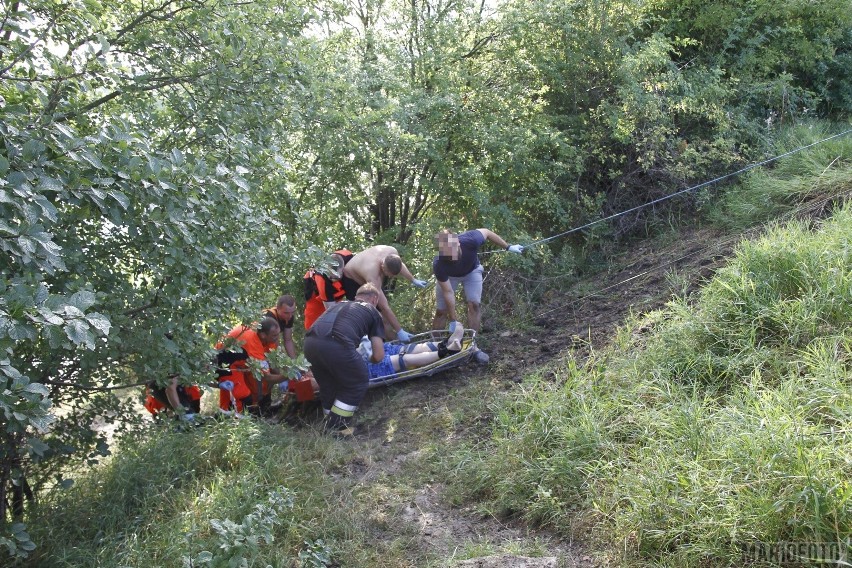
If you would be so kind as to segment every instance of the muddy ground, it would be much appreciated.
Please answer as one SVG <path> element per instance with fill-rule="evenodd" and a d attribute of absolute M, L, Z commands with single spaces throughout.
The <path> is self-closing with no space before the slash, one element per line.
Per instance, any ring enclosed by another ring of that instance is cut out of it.
<path fill-rule="evenodd" d="M 618 267 L 569 289 L 543 293 L 544 301 L 521 330 L 490 329 L 486 318 L 479 342 L 492 358 L 486 367 L 473 363 L 428 379 L 417 379 L 370 391 L 359 412 L 359 431 L 354 443 L 357 456 L 345 474 L 355 476 L 360 484 L 378 483 L 416 461 L 419 450 L 416 440 L 407 439 L 406 432 L 389 428 L 389 424 L 403 423 L 407 416 L 445 412 L 451 401 L 452 386 L 479 380 L 498 389 L 516 388 L 526 375 L 570 350 L 582 357 L 591 347 L 598 348 L 604 345 L 630 312 L 645 312 L 663 305 L 674 293 L 692 292 L 726 260 L 738 238 L 725 237 L 708 230 L 694 230 L 665 246 L 641 245 L 613 264 Z M 565 541 L 553 535 L 450 504 L 444 493 L 445 485 L 438 480 L 423 486 L 394 508 L 395 523 L 402 523 L 418 536 L 412 544 L 412 557 L 448 558 L 447 566 L 518 568 L 592 567 L 613 565 L 606 558 L 587 549 L 582 543 Z M 466 560 L 454 560 L 457 554 L 473 543 L 493 553 Z M 536 549 L 535 557 L 507 553 L 506 550 L 525 550 Z M 477 432 L 458 432 L 458 436 L 472 436 Z M 486 302 L 489 290 L 485 285 Z"/>

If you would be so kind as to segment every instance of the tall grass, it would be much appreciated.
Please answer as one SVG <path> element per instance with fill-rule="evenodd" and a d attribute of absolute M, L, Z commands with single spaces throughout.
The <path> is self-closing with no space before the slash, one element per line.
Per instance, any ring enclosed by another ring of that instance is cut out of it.
<path fill-rule="evenodd" d="M 812 196 L 852 192 L 852 132 L 774 162 L 766 167 L 757 168 L 743 175 L 737 184 L 726 190 L 719 200 L 713 202 L 707 214 L 712 224 L 730 229 L 747 228 L 774 218 L 793 209 L 802 201 Z M 846 130 L 850 125 L 842 125 L 838 128 L 817 122 L 803 124 L 781 132 L 773 145 L 772 157 L 781 155 L 819 141 Z"/>
<path fill-rule="evenodd" d="M 298 438 L 282 436 L 280 429 L 252 421 L 226 421 L 187 431 L 176 431 L 159 426 L 148 435 L 124 442 L 111 462 L 79 479 L 72 489 L 52 495 L 29 524 L 38 547 L 29 565 L 70 566 L 140 566 L 181 567 L 192 558 L 196 566 L 225 564 L 235 555 L 252 565 L 289 565 L 309 544 L 325 538 L 332 542 L 344 530 L 342 518 L 328 520 L 336 514 L 334 490 L 323 480 L 323 467 L 335 467 L 344 457 L 338 452 L 344 448 L 311 432 L 299 432 Z M 282 492 L 293 497 L 293 505 L 274 524 L 263 518 L 273 512 L 269 506 L 258 514 L 257 505 Z M 258 542 L 237 542 L 241 532 L 258 536 L 267 529 L 272 537 Z M 197 561 L 206 550 L 214 557 L 208 565 Z M 216 532 L 217 520 L 225 523 L 225 530 Z"/>
<path fill-rule="evenodd" d="M 760 542 L 845 542 L 852 531 L 852 328 L 852 207 L 845 207 L 815 231 L 799 223 L 773 228 L 762 239 L 741 244 L 733 260 L 700 292 L 693 305 L 680 298 L 620 330 L 615 346 L 578 368 L 575 361 L 556 371 L 560 382 L 527 380 L 528 387 L 499 404 L 494 438 L 476 450 L 464 453 L 468 495 L 489 499 L 503 514 L 513 514 L 570 533 L 580 520 L 611 542 L 614 534 L 626 562 L 671 566 L 740 566 L 744 547 Z"/>

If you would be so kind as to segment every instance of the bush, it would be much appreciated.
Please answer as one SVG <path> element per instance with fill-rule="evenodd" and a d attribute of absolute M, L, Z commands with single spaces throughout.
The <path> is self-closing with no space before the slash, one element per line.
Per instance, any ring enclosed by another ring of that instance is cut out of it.
<path fill-rule="evenodd" d="M 565 367 L 553 370 L 556 380 L 533 380 L 495 407 L 497 423 L 493 438 L 471 462 L 469 451 L 464 454 L 473 492 L 490 499 L 503 512 L 570 532 L 573 523 L 592 518 L 608 541 L 622 542 L 629 553 L 665 566 L 729 566 L 743 562 L 743 550 L 752 544 L 790 541 L 841 543 L 852 530 L 852 437 L 845 426 L 852 415 L 852 334 L 847 323 L 852 319 L 852 207 L 846 207 L 813 233 L 802 222 L 775 228 L 758 241 L 742 244 L 732 262 L 705 287 L 692 307 L 681 299 L 624 327 L 614 348 L 578 367 L 570 358 Z"/>

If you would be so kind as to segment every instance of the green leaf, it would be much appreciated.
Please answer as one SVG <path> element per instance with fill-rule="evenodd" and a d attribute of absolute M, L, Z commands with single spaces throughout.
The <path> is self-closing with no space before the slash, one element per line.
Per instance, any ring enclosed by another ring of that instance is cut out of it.
<path fill-rule="evenodd" d="M 45 443 L 37 438 L 28 438 L 28 444 L 30 448 L 30 453 L 42 457 L 51 447 Z"/>
<path fill-rule="evenodd" d="M 46 147 L 40 140 L 30 139 L 24 144 L 23 149 L 22 156 L 25 161 L 33 161 L 45 151 Z"/>
<path fill-rule="evenodd" d="M 9 170 L 9 161 L 4 156 L 0 156 L 0 176 L 5 176 L 6 174 Z"/>
<path fill-rule="evenodd" d="M 105 335 L 108 334 L 112 326 L 110 320 L 105 316 L 96 312 L 91 313 L 87 314 L 86 319 L 90 325 Z"/>
<path fill-rule="evenodd" d="M 48 414 L 43 415 L 34 415 L 29 417 L 29 423 L 41 433 L 47 432 L 53 422 L 55 422 L 55 418 Z"/>
<path fill-rule="evenodd" d="M 115 190 L 111 190 L 107 193 L 116 200 L 121 206 L 126 211 L 130 205 L 130 201 L 128 197 L 123 193 L 119 191 Z"/>
<path fill-rule="evenodd" d="M 84 321 L 78 320 L 73 320 L 67 324 L 64 328 L 67 338 L 77 345 L 81 345 L 89 349 L 94 349 L 94 336 L 90 331 L 88 326 Z"/>
<path fill-rule="evenodd" d="M 39 383 L 28 383 L 24 389 L 24 392 L 43 395 L 44 396 L 49 396 L 49 391 L 43 384 Z"/>
<path fill-rule="evenodd" d="M 96 296 L 93 292 L 86 290 L 75 292 L 67 301 L 72 305 L 76 307 L 82 312 L 83 312 L 97 302 Z"/>

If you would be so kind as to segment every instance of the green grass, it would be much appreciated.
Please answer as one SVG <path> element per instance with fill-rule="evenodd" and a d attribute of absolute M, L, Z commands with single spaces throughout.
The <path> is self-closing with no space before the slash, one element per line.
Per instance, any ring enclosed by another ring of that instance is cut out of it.
<path fill-rule="evenodd" d="M 307 548 L 305 543 L 323 540 L 332 544 L 335 553 L 344 553 L 347 541 L 363 545 L 364 534 L 343 505 L 349 486 L 335 484 L 331 473 L 347 466 L 352 449 L 307 429 L 294 432 L 250 421 L 226 421 L 183 432 L 160 426 L 148 436 L 125 442 L 110 462 L 80 479 L 70 490 L 57 494 L 43 506 L 29 525 L 38 547 L 30 565 L 71 566 L 184 566 L 184 557 L 198 558 L 204 550 L 213 553 L 213 566 L 226 565 L 232 554 L 247 560 L 249 566 L 285 566 Z M 230 537 L 242 530 L 258 536 L 266 530 L 251 518 L 257 506 L 282 490 L 293 496 L 293 507 L 279 508 L 277 518 L 268 509 L 255 516 L 262 522 L 275 521 L 268 529 L 271 539 L 247 546 L 224 548 L 235 539 L 221 537 L 214 529 L 215 519 L 231 521 L 238 526 Z"/>
<path fill-rule="evenodd" d="M 479 500 L 497 512 L 547 526 L 568 535 L 591 529 L 628 564 L 664 566 L 727 566 L 742 563 L 742 547 L 757 542 L 845 542 L 852 529 L 852 382 L 852 207 L 846 207 L 815 231 L 799 223 L 774 228 L 757 241 L 742 243 L 729 265 L 718 273 L 691 304 L 682 298 L 672 300 L 665 309 L 642 316 L 621 329 L 613 346 L 582 365 L 570 360 L 555 369 L 559 381 L 531 379 L 496 407 L 496 426 L 492 440 L 457 453 L 464 477 L 475 481 L 458 488 L 460 499 Z"/>
<path fill-rule="evenodd" d="M 787 213 L 812 196 L 827 196 L 852 192 L 852 133 L 851 133 L 778 160 L 766 166 L 751 170 L 740 177 L 737 184 L 725 190 L 720 199 L 714 201 L 706 213 L 713 225 L 729 229 L 747 228 L 770 220 Z M 781 132 L 766 158 L 779 156 L 809 145 L 849 129 L 850 125 L 827 126 L 823 123 L 816 122 L 803 124 Z"/>

